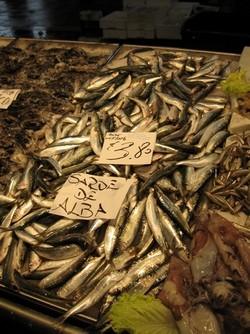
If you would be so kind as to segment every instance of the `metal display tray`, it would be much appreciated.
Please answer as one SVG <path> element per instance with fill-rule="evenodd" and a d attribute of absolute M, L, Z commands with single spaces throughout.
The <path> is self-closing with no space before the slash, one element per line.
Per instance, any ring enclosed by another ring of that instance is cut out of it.
<path fill-rule="evenodd" d="M 30 46 L 31 44 L 36 43 L 41 43 L 41 44 L 44 49 L 70 47 L 78 47 L 82 48 L 87 52 L 91 54 L 91 56 L 104 56 L 109 57 L 119 46 L 119 44 L 98 43 L 96 42 L 83 42 L 79 41 L 51 40 L 33 39 L 25 38 L 17 38 L 19 39 L 15 39 L 15 47 L 19 48 L 24 49 Z"/>
<path fill-rule="evenodd" d="M 42 297 L 21 291 L 17 291 L 6 287 L 2 284 L 0 284 L 0 321 L 3 317 L 7 322 L 12 321 L 17 322 L 20 326 L 25 325 L 25 319 L 30 318 L 31 325 L 34 329 L 39 327 L 43 329 L 45 325 L 47 330 L 52 327 L 52 323 L 50 319 L 44 319 L 44 315 L 56 317 L 64 313 L 67 309 L 66 304 L 65 307 Z M 111 44 L 103 43 L 53 40 L 46 40 L 23 38 L 0 38 L 0 48 L 16 47 L 25 50 L 33 44 L 38 42 L 41 46 L 41 49 L 60 48 L 71 48 L 75 47 L 83 49 L 90 57 L 101 57 L 106 59 L 105 65 L 119 49 L 119 44 Z M 75 316 L 68 320 L 67 323 L 81 327 L 81 333 L 87 333 L 87 331 L 83 331 L 82 329 L 96 321 L 97 315 L 97 308 L 93 308 L 88 312 Z M 77 333 L 77 329 L 73 329 L 67 330 L 67 324 L 65 324 L 66 327 L 63 329 L 65 333 Z M 30 305 L 25 312 L 20 311 L 18 305 Z M 18 321 L 22 319 L 20 323 Z"/>
<path fill-rule="evenodd" d="M 20 330 L 27 330 L 27 333 L 44 333 L 45 329 L 49 333 L 56 333 L 55 322 L 55 318 L 66 312 L 66 307 L 59 306 L 52 302 L 36 295 L 28 294 L 22 291 L 16 291 L 6 287 L 0 283 L 0 324 L 4 319 L 4 322 L 9 324 L 13 323 L 14 328 L 18 326 L 19 330 L 18 333 L 23 332 Z M 74 317 L 73 317 L 63 324 L 60 329 L 64 333 L 78 334 L 79 333 L 89 333 L 87 327 L 94 323 L 96 320 L 93 316 L 85 314 L 83 315 L 80 314 Z"/>
<path fill-rule="evenodd" d="M 190 55 L 198 56 L 199 55 L 209 56 L 214 56 L 216 55 L 221 59 L 229 60 L 236 63 L 237 66 L 240 56 L 239 54 L 230 53 L 216 52 L 199 50 L 189 49 L 177 48 L 161 47 L 142 45 L 143 46 L 127 44 L 124 44 L 120 46 L 113 58 L 107 63 L 107 67 L 109 68 L 113 68 L 117 66 L 124 66 L 126 61 L 126 56 L 130 51 L 135 50 L 137 49 L 141 56 L 143 57 L 144 52 L 148 53 L 151 48 L 152 52 L 157 51 L 162 52 L 166 51 L 171 52 L 169 51 L 178 52 L 185 52 L 189 54 Z"/>
<path fill-rule="evenodd" d="M 179 49 L 164 47 L 129 45 L 124 44 L 122 45 L 117 44 L 80 42 L 49 40 L 40 40 L 21 38 L 17 39 L 5 38 L 0 38 L 0 47 L 6 47 L 9 45 L 13 45 L 16 47 L 24 49 L 28 47 L 34 42 L 39 43 L 45 48 L 68 47 L 78 47 L 83 49 L 92 56 L 102 55 L 106 57 L 107 61 L 104 68 L 113 68 L 117 66 L 124 66 L 126 54 L 130 51 L 134 49 L 142 50 L 150 47 L 152 50 L 167 51 L 184 51 L 191 54 L 200 55 L 217 55 L 222 58 L 235 62 L 236 65 L 241 55 L 236 54 L 218 53 L 188 49 Z M 44 299 L 43 298 L 19 291 L 12 290 L 0 284 L 0 311 L 4 315 L 4 308 L 6 313 L 8 313 L 7 304 L 5 305 L 4 300 L 1 301 L 2 297 L 11 303 L 25 305 L 29 304 L 30 308 L 30 317 L 33 317 L 32 312 L 41 313 L 41 320 L 43 315 L 46 314 L 54 316 L 59 315 L 66 311 L 66 307 L 62 307 L 62 306 Z M 89 312 L 72 317 L 73 318 L 66 321 L 75 324 L 83 328 L 96 322 L 97 318 L 96 313 L 97 315 L 96 309 L 90 309 Z M 86 330 L 86 332 L 82 331 L 82 333 L 88 333 Z M 71 333 L 75 333 L 72 329 Z"/>
<path fill-rule="evenodd" d="M 89 56 L 94 57 L 98 57 L 103 58 L 106 60 L 102 67 L 106 65 L 110 61 L 120 48 L 120 45 L 116 43 L 108 43 L 86 42 L 79 41 L 53 40 L 34 39 L 28 38 L 0 38 L 0 47 L 8 47 L 13 46 L 20 49 L 24 50 L 32 45 L 32 44 L 37 43 L 41 45 L 42 49 L 47 50 L 45 49 L 58 48 L 71 48 L 76 47 L 83 49 Z"/>

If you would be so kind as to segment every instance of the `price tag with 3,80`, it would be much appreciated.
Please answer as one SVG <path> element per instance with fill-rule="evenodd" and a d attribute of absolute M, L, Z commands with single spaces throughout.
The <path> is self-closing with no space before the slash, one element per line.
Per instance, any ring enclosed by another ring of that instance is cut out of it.
<path fill-rule="evenodd" d="M 86 220 L 99 218 L 108 219 L 115 219 L 128 191 L 132 184 L 133 180 L 120 177 L 99 176 L 81 173 L 75 173 L 70 175 L 70 176 L 58 193 L 50 209 L 50 213 L 67 217 L 73 219 L 86 219 Z"/>
<path fill-rule="evenodd" d="M 150 164 L 152 160 L 153 151 L 155 146 L 156 140 L 156 132 L 147 132 L 129 133 L 123 132 L 119 133 L 113 132 L 107 132 L 104 143 L 100 157 L 98 162 L 106 164 L 135 165 L 139 165 Z"/>
<path fill-rule="evenodd" d="M 21 90 L 19 89 L 0 89 L 0 109 L 7 109 L 11 104 L 17 97 Z"/>

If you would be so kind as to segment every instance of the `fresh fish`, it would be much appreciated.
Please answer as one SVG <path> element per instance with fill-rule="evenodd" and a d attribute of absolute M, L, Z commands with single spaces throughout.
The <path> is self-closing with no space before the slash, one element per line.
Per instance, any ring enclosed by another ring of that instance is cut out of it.
<path fill-rule="evenodd" d="M 97 156 L 100 156 L 102 149 L 102 141 L 99 135 L 98 131 L 96 127 L 92 127 L 90 131 L 90 144 L 93 151 Z"/>
<path fill-rule="evenodd" d="M 161 224 L 159 216 L 158 208 L 155 196 L 154 197 L 154 192 L 153 188 L 151 188 L 148 196 L 147 196 L 145 212 L 147 219 L 147 221 L 153 234 L 156 241 L 162 250 L 166 253 L 168 252 L 167 243 L 166 245 L 165 238 L 164 238 Z"/>
<path fill-rule="evenodd" d="M 178 253 L 179 257 L 184 261 L 187 262 L 188 260 L 188 250 L 186 245 L 182 239 L 182 236 L 180 231 L 176 226 L 174 222 L 169 215 L 165 212 L 159 207 L 158 208 L 159 214 L 159 218 L 161 223 L 163 235 L 171 253 Z"/>
<path fill-rule="evenodd" d="M 84 144 L 75 149 L 74 151 L 74 155 L 70 157 L 65 160 L 61 157 L 61 158 L 58 162 L 62 169 L 66 167 L 68 167 L 81 162 L 88 156 L 92 153 L 92 149 L 90 145 L 86 145 Z"/>
<path fill-rule="evenodd" d="M 109 274 L 105 276 L 100 280 L 96 286 L 92 288 L 85 298 L 81 299 L 60 317 L 57 320 L 57 325 L 59 326 L 71 316 L 75 314 L 80 313 L 94 305 L 104 296 L 106 292 L 110 290 L 111 287 L 124 278 L 126 272 L 127 271 L 124 270 L 120 271 L 113 271 Z"/>
<path fill-rule="evenodd" d="M 20 220 L 32 210 L 35 204 L 35 203 L 32 197 L 32 193 L 29 197 L 19 202 L 14 214 L 13 215 L 12 219 L 12 223 L 14 223 Z"/>
<path fill-rule="evenodd" d="M 168 104 L 171 105 L 175 106 L 180 110 L 182 110 L 184 107 L 185 103 L 180 99 L 170 95 L 166 93 L 163 93 L 159 91 L 155 90 L 155 93 L 164 101 Z"/>
<path fill-rule="evenodd" d="M 155 248 L 150 252 L 133 264 L 125 274 L 123 278 L 118 283 L 113 285 L 109 290 L 110 295 L 120 293 L 122 292 L 134 283 L 134 282 L 152 272 L 158 268 L 159 266 L 163 264 L 166 259 L 166 255 L 158 248 Z"/>
<path fill-rule="evenodd" d="M 51 147 L 63 145 L 80 145 L 82 144 L 90 141 L 90 137 L 86 135 L 84 136 L 72 136 L 60 138 L 56 140 L 51 143 L 46 147 Z"/>
<path fill-rule="evenodd" d="M 78 245 L 74 244 L 70 244 L 59 246 L 51 246 L 45 245 L 39 244 L 41 245 L 37 245 L 33 246 L 33 250 L 40 256 L 47 259 L 53 260 L 57 260 L 71 258 L 79 255 L 82 254 L 82 248 Z"/>
<path fill-rule="evenodd" d="M 32 245 L 36 245 L 41 242 L 40 241 L 39 236 L 33 235 L 24 230 L 22 230 L 18 229 L 20 230 L 15 230 L 15 235 L 21 240 L 22 240 L 28 244 Z"/>
<path fill-rule="evenodd" d="M 17 191 L 21 191 L 23 192 L 23 196 L 24 198 L 24 194 L 28 196 L 31 192 L 33 188 L 34 175 L 35 165 L 35 160 L 31 158 L 30 157 L 27 161 L 20 179 L 16 187 Z"/>
<path fill-rule="evenodd" d="M 66 218 L 63 218 L 62 217 L 56 221 L 48 227 L 41 233 L 40 234 L 40 239 L 44 241 L 48 240 L 52 237 L 59 234 L 65 234 L 70 230 L 68 229 L 75 228 L 77 225 L 79 228 L 79 220 L 75 220 L 64 217 Z"/>
<path fill-rule="evenodd" d="M 26 225 L 31 224 L 33 219 L 37 219 L 49 211 L 48 210 L 47 208 L 38 208 L 25 215 L 20 219 L 15 222 L 16 223 L 11 224 L 8 228 L 4 228 L 1 226 L 0 225 L 0 229 L 13 231 L 13 230 L 21 228 L 24 228 Z"/>
<path fill-rule="evenodd" d="M 109 99 L 112 99 L 118 95 L 119 95 L 119 93 L 123 91 L 124 90 L 125 90 L 131 85 L 132 79 L 131 75 L 129 74 L 126 78 L 122 84 L 115 88 L 115 89 L 109 97 Z"/>
<path fill-rule="evenodd" d="M 28 254 L 28 258 L 26 259 L 27 263 L 27 273 L 23 268 L 21 272 L 24 277 L 27 276 L 34 271 L 42 264 L 43 260 L 38 254 L 31 250 Z"/>
<path fill-rule="evenodd" d="M 87 80 L 76 80 L 72 86 L 72 98 L 65 99 L 66 107 L 56 111 L 49 125 L 44 126 L 33 139 L 36 153 L 32 153 L 32 147 L 27 146 L 28 157 L 17 154 L 12 155 L 8 161 L 16 160 L 22 168 L 13 174 L 0 199 L 0 282 L 10 288 L 15 286 L 18 290 L 37 295 L 44 301 L 63 302 L 69 309 L 59 320 L 58 329 L 67 318 L 95 307 L 105 317 L 110 305 L 124 292 L 139 291 L 155 297 L 169 272 L 169 261 L 175 254 L 187 265 L 189 242 L 193 234 L 196 215 L 219 207 L 236 215 L 242 210 L 248 213 L 250 208 L 249 161 L 250 138 L 237 136 L 234 144 L 224 147 L 231 112 L 229 107 L 233 100 L 229 100 L 227 93 L 221 93 L 219 84 L 228 72 L 228 62 L 206 54 L 199 55 L 181 51 L 156 50 L 143 47 L 128 52 L 116 66 L 106 67 L 95 72 L 89 71 Z M 71 173 L 84 173 L 96 175 L 118 176 L 135 179 L 133 185 L 128 193 L 116 219 L 99 219 L 88 221 L 73 220 L 50 214 L 49 210 L 54 199 Z M 150 165 L 135 166 L 99 164 L 99 158 L 106 132 L 153 132 L 157 133 L 157 140 Z M 86 67 L 71 64 L 68 71 L 79 71 L 86 72 Z M 65 59 L 65 51 L 55 58 Z M 72 100 L 74 107 L 66 102 Z M 57 68 L 64 64 L 59 62 Z"/>
<path fill-rule="evenodd" d="M 88 253 L 89 253 L 89 250 L 86 250 L 79 255 L 75 257 L 73 257 L 71 261 L 63 265 L 57 269 L 53 271 L 50 275 L 48 275 L 39 282 L 39 287 L 46 289 L 49 289 L 54 288 L 63 283 L 71 277 L 78 268 L 82 265 L 86 258 Z"/>
<path fill-rule="evenodd" d="M 217 160 L 218 160 L 219 154 L 214 152 L 212 152 L 197 158 L 196 157 L 185 160 L 182 160 L 175 163 L 179 166 L 186 166 L 198 168 L 204 167 L 207 165 L 216 164 Z"/>
<path fill-rule="evenodd" d="M 15 270 L 13 276 L 14 281 L 17 288 L 22 292 L 34 295 L 39 298 L 43 298 L 43 300 L 49 302 L 49 303 L 53 302 L 61 304 L 63 306 L 65 303 L 65 299 L 62 299 L 53 292 L 46 289 L 44 289 L 38 286 L 34 283 L 32 283 L 26 279 L 22 275 L 19 271 Z"/>
<path fill-rule="evenodd" d="M 84 283 L 92 271 L 96 269 L 102 260 L 103 262 L 104 255 L 100 255 L 102 256 L 92 258 L 88 260 L 87 261 L 86 259 L 87 263 L 84 263 L 80 269 L 69 279 L 61 286 L 59 288 L 56 293 L 59 297 L 65 298 L 69 297 L 80 285 L 84 284 Z"/>
<path fill-rule="evenodd" d="M 112 257 L 111 262 L 112 266 L 117 270 L 120 270 L 128 268 L 129 264 L 130 266 L 132 262 L 138 258 L 137 247 L 133 246 L 130 246 L 124 251 L 120 253 L 119 253 Z"/>
<path fill-rule="evenodd" d="M 178 207 L 173 203 L 169 197 L 165 194 L 156 186 L 154 187 L 156 192 L 157 198 L 160 204 L 163 208 L 163 209 L 167 211 L 167 212 L 181 227 L 185 233 L 189 236 L 191 236 L 191 231 L 189 226 L 182 213 Z"/>
<path fill-rule="evenodd" d="M 150 116 L 151 112 L 149 107 L 147 103 L 140 99 L 135 97 L 131 97 L 130 95 L 129 99 L 138 105 L 140 108 L 141 109 L 143 118 L 145 118 L 149 116 Z"/>
<path fill-rule="evenodd" d="M 9 211 L 5 216 L 2 222 L 1 227 L 3 228 L 7 228 L 7 230 L 12 222 L 14 214 L 17 208 L 17 204 L 15 204 Z M 1 228 L 0 231 L 0 242 L 4 236 L 6 232 L 5 230 L 1 231 Z"/>
<path fill-rule="evenodd" d="M 119 249 L 123 251 L 131 245 L 139 229 L 143 213 L 144 213 L 146 202 L 146 198 L 142 198 L 144 199 L 139 200 L 133 209 L 128 215 L 126 224 L 123 227 L 123 229 L 119 238 Z"/>
<path fill-rule="evenodd" d="M 85 87 L 86 90 L 89 91 L 96 90 L 99 88 L 100 88 L 108 82 L 113 82 L 113 79 L 117 78 L 119 75 L 119 71 L 115 71 L 109 74 L 98 77 L 98 76 L 90 80 L 90 81 Z M 77 98 L 78 97 L 77 92 L 74 97 L 75 98 Z"/>
<path fill-rule="evenodd" d="M 8 231 L 6 232 L 5 232 L 1 241 L 0 254 L 0 265 L 3 262 L 7 255 L 9 250 L 9 248 L 12 242 L 13 237 L 13 233 L 12 231 Z"/>
<path fill-rule="evenodd" d="M 214 152 L 215 148 L 218 146 L 219 146 L 224 143 L 229 134 L 230 133 L 226 130 L 222 130 L 220 131 L 219 131 L 211 137 L 207 144 L 205 148 L 204 153 L 207 154 Z"/>
<path fill-rule="evenodd" d="M 200 120 L 197 127 L 196 131 L 198 132 L 199 131 L 203 128 L 205 127 L 221 115 L 223 108 L 219 108 L 215 109 L 212 109 L 207 112 L 203 113 L 203 115 Z"/>
<path fill-rule="evenodd" d="M 160 179 L 165 176 L 167 176 L 171 174 L 176 168 L 177 167 L 173 165 L 169 165 L 169 166 L 162 169 L 160 169 L 153 173 L 142 185 L 139 191 L 138 192 L 138 196 L 141 196 L 147 188 L 153 185 Z"/>
<path fill-rule="evenodd" d="M 2 255 L 1 253 L 0 264 L 4 259 L 3 266 L 2 278 L 2 282 L 6 287 L 10 288 L 13 286 L 14 282 L 14 272 L 16 268 L 15 267 L 16 261 L 15 263 L 16 258 L 15 257 L 16 253 L 16 249 L 18 241 L 13 237 L 12 232 L 7 232 L 6 237 L 8 237 L 8 240 L 6 240 L 7 245 L 4 241 L 2 246 L 1 244 L 1 249 Z M 8 252 L 8 257 L 7 255 Z"/>
<path fill-rule="evenodd" d="M 206 126 L 205 130 L 202 135 L 197 145 L 201 147 L 204 147 L 208 142 L 214 134 L 223 129 L 228 125 L 230 117 L 224 116 Z"/>
<path fill-rule="evenodd" d="M 22 174 L 22 172 L 18 170 L 11 175 L 11 176 L 6 186 L 3 194 L 0 194 L 1 196 L 5 196 L 2 198 L 8 197 L 7 201 L 11 200 L 12 197 L 15 197 L 15 195 L 17 192 L 17 187 L 21 178 Z M 0 202 L 1 204 L 1 200 Z"/>
<path fill-rule="evenodd" d="M 66 152 L 74 149 L 80 146 L 80 144 L 61 144 L 63 145 L 58 145 L 50 147 L 48 147 L 44 149 L 40 152 L 40 157 L 52 157 L 58 155 L 59 155 Z"/>
<path fill-rule="evenodd" d="M 106 228 L 104 238 L 104 243 L 105 255 L 107 260 L 111 260 L 112 256 L 112 254 L 116 246 L 118 239 L 120 236 L 122 232 L 121 232 L 125 225 L 128 214 L 128 205 L 125 201 L 125 203 L 123 203 L 119 211 L 116 219 L 110 220 Z"/>

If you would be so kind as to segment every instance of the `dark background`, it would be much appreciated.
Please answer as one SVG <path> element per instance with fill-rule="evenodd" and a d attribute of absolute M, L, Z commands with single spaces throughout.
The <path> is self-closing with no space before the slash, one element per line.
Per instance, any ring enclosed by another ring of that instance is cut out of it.
<path fill-rule="evenodd" d="M 87 41 L 92 40 L 103 41 L 101 28 L 99 28 L 98 21 L 85 21 L 80 20 L 80 12 L 85 10 L 100 11 L 104 16 L 114 11 L 123 9 L 123 0 L 90 0 L 92 1 L 81 0 L 0 0 L 0 37 L 11 37 L 36 38 L 66 40 L 80 40 Z M 250 1 L 246 0 L 201 0 L 196 2 L 202 6 L 209 6 L 204 11 L 204 7 L 186 20 L 183 25 L 181 32 L 182 36 L 181 40 L 143 39 L 123 40 L 113 41 L 120 43 L 150 45 L 162 45 L 168 47 L 175 47 L 188 48 L 202 50 L 227 52 L 232 53 L 241 53 L 244 47 L 250 44 Z M 214 7 L 218 8 L 218 11 L 209 10 Z M 106 40 L 105 42 L 114 42 Z"/>

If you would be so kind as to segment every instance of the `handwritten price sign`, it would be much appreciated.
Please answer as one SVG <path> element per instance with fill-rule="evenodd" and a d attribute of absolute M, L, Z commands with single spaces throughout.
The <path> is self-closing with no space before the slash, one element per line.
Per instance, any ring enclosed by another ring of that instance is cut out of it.
<path fill-rule="evenodd" d="M 153 152 L 156 140 L 156 133 L 151 132 L 137 133 L 120 133 L 110 132 L 106 134 L 104 143 L 101 154 L 99 160 L 100 163 L 113 164 L 140 165 L 147 164 L 151 164 Z"/>
<path fill-rule="evenodd" d="M 21 90 L 19 89 L 0 89 L 0 109 L 7 109 L 11 104 L 17 97 Z"/>
<path fill-rule="evenodd" d="M 50 210 L 50 213 L 67 217 L 73 219 L 86 219 L 86 220 L 99 218 L 110 219 L 115 219 L 128 191 L 132 184 L 133 180 L 119 177 L 99 176 L 81 173 L 75 173 L 70 176 L 58 193 Z"/>

